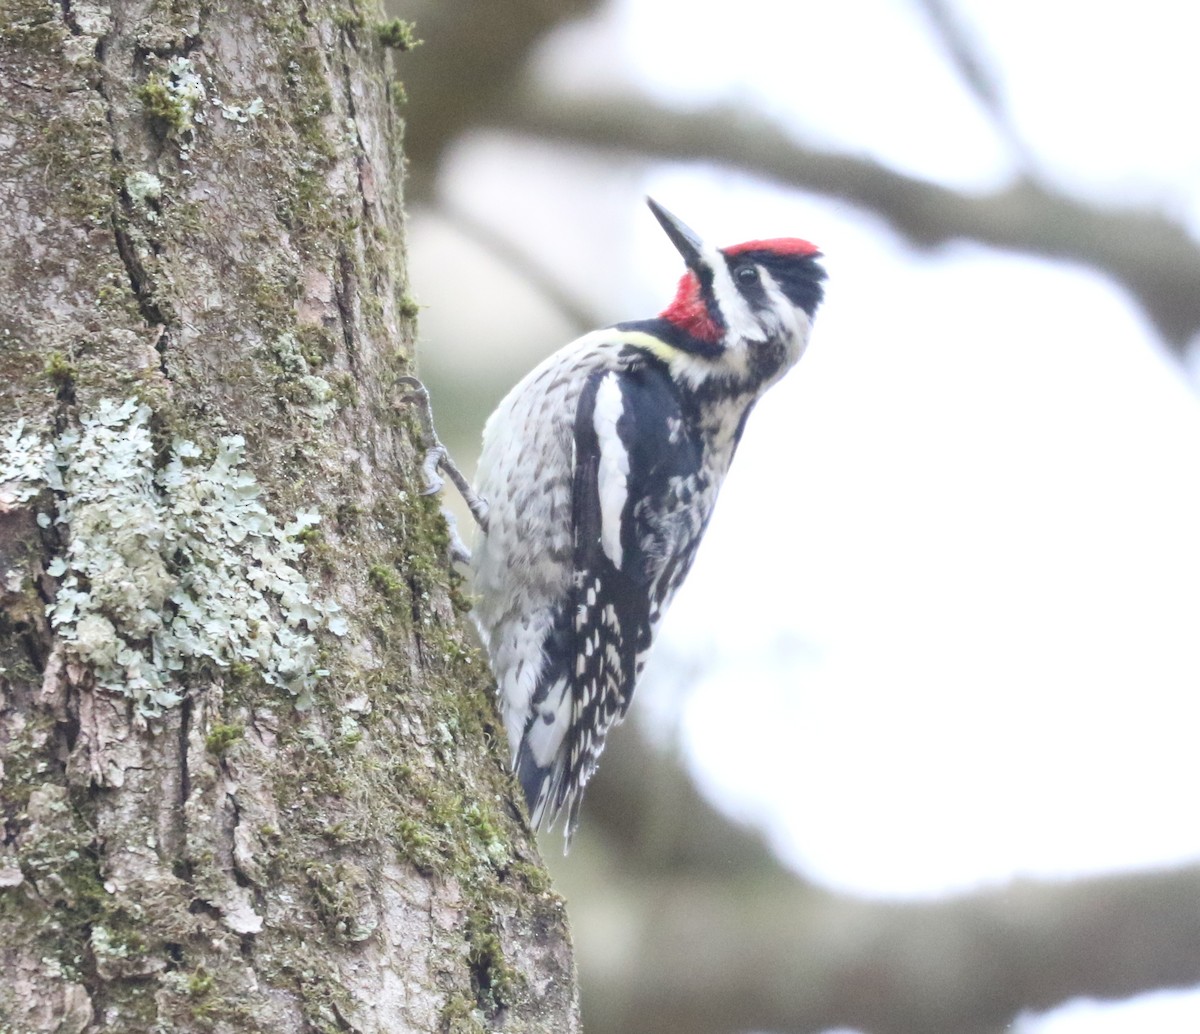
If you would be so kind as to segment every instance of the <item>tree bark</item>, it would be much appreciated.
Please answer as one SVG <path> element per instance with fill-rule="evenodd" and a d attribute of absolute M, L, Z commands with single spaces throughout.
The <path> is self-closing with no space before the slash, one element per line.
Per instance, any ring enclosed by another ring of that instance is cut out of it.
<path fill-rule="evenodd" d="M 465 638 L 443 521 L 418 481 L 414 422 L 395 384 L 411 363 L 415 308 L 405 293 L 400 133 L 386 45 L 405 47 L 403 29 L 354 4 L 0 0 L 0 390 L 0 973 L 0 1028 L 24 1031 L 574 1031 L 579 1023 L 566 920 L 512 796 L 485 666 Z"/>

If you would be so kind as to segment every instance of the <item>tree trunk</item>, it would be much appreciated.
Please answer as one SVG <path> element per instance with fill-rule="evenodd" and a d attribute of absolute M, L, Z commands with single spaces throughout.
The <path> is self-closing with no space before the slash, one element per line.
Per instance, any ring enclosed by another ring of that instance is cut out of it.
<path fill-rule="evenodd" d="M 577 1031 L 573 967 L 564 914 L 513 799 L 485 665 L 467 642 L 438 506 L 419 494 L 414 422 L 395 383 L 411 362 L 414 308 L 405 291 L 399 126 L 386 49 L 408 45 L 404 27 L 338 2 L 0 1 L 0 564 L 0 1029 L 19 1031 Z"/>

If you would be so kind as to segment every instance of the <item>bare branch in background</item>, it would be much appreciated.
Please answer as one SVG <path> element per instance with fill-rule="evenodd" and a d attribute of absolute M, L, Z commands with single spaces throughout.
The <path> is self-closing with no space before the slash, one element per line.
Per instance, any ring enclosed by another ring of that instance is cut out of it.
<path fill-rule="evenodd" d="M 558 276 L 527 250 L 520 247 L 512 238 L 477 218 L 464 208 L 445 201 L 438 201 L 432 209 L 451 225 L 510 271 L 520 277 L 581 334 L 603 324 L 603 320 L 569 290 Z"/>
<path fill-rule="evenodd" d="M 600 0 L 574 0 L 559 5 L 525 1 L 502 6 L 473 0 L 407 0 L 390 5 L 396 13 L 416 19 L 421 36 L 432 44 L 405 56 L 402 74 L 411 96 L 406 147 L 411 159 L 409 202 L 433 199 L 432 182 L 449 145 L 472 128 L 495 128 L 653 159 L 722 164 L 794 188 L 840 199 L 879 216 L 914 245 L 930 247 L 958 239 L 1081 264 L 1111 277 L 1135 298 L 1173 353 L 1181 359 L 1200 326 L 1200 246 L 1183 227 L 1155 211 L 1090 204 L 1026 179 L 993 194 L 971 195 L 899 173 L 866 158 L 822 150 L 796 141 L 774 122 L 753 111 L 719 106 L 691 112 L 667 108 L 642 95 L 582 96 L 521 86 L 538 43 L 554 28 L 599 10 Z M 944 0 L 918 0 L 969 88 L 1015 146 L 1020 146 L 994 76 L 967 29 Z"/>
<path fill-rule="evenodd" d="M 1182 358 L 1187 344 L 1200 328 L 1200 248 L 1182 227 L 1153 211 L 1094 206 L 1026 180 L 987 195 L 970 195 L 896 172 L 868 159 L 820 150 L 800 144 L 761 114 L 726 106 L 687 112 L 666 108 L 643 96 L 580 96 L 529 89 L 503 111 L 502 127 L 584 146 L 673 161 L 719 163 L 792 187 L 844 200 L 880 217 L 916 246 L 930 247 L 959 239 L 1079 263 L 1111 277 L 1133 295 L 1173 352 Z"/>
<path fill-rule="evenodd" d="M 389 12 L 415 21 L 419 35 L 429 44 L 406 55 L 400 72 L 411 100 L 406 113 L 405 150 L 411 164 L 405 192 L 409 201 L 428 202 L 436 195 L 432 185 L 446 148 L 466 131 L 486 124 L 505 109 L 516 92 L 535 47 L 548 32 L 559 25 L 594 12 L 601 6 L 600 0 L 518 0 L 499 4 L 490 0 L 388 0 Z"/>
<path fill-rule="evenodd" d="M 1003 97 L 999 75 L 985 55 L 978 40 L 948 0 L 914 0 L 915 5 L 923 14 L 967 90 L 977 101 L 988 116 L 993 126 L 1013 151 L 1015 156 L 1027 173 L 1034 167 L 1033 156 L 1021 138 Z"/>
<path fill-rule="evenodd" d="M 1075 997 L 1118 998 L 1153 989 L 1191 986 L 1200 970 L 1200 868 L 1098 877 L 1070 882 L 1019 882 L 1009 886 L 943 900 L 898 903 L 857 899 L 814 887 L 779 863 L 755 834 L 720 815 L 702 799 L 676 762 L 646 750 L 632 730 L 621 730 L 591 788 L 582 853 L 555 874 L 571 901 L 585 901 L 572 885 L 588 886 L 587 902 L 571 911 L 584 988 L 604 985 L 609 993 L 586 1002 L 590 1034 L 725 1034 L 739 1030 L 813 1032 L 845 1026 L 877 1034 L 987 1034 L 1004 1028 L 1025 1010 L 1047 1010 Z M 619 928 L 623 950 L 614 952 L 605 937 Z"/>
<path fill-rule="evenodd" d="M 1028 1009 L 1044 1010 L 1077 996 L 1119 998 L 1149 989 L 1189 985 L 1200 966 L 1200 870 L 1133 874 L 1058 884 L 1023 883 L 965 898 L 899 905 L 819 893 L 798 883 L 749 884 L 731 870 L 725 878 L 702 884 L 669 876 L 602 887 L 609 923 L 618 922 L 638 951 L 609 956 L 599 964 L 606 985 L 620 989 L 607 1015 L 588 1012 L 589 1030 L 597 1034 L 726 1034 L 738 1030 L 814 1032 L 845 1026 L 877 1034 L 960 1034 L 997 1029 Z M 583 972 L 599 932 L 576 912 L 572 919 Z"/>

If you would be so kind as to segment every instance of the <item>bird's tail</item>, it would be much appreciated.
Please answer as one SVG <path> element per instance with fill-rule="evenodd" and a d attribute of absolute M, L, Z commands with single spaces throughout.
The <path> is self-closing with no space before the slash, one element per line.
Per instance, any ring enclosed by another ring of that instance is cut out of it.
<path fill-rule="evenodd" d="M 578 824 L 582 792 L 567 794 L 565 784 L 567 752 L 562 750 L 549 765 L 542 766 L 537 763 L 530 748 L 528 738 L 524 738 L 519 748 L 513 764 L 514 771 L 521 785 L 529 812 L 531 825 L 536 833 L 545 823 L 547 830 L 552 830 L 565 806 L 564 843 L 564 855 L 568 853 L 573 835 Z"/>

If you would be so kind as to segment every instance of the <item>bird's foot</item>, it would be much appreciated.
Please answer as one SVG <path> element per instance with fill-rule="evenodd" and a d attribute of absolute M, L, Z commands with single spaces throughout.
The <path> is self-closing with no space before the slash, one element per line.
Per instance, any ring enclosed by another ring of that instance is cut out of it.
<path fill-rule="evenodd" d="M 451 458 L 449 452 L 438 437 L 434 426 L 431 402 L 427 388 L 415 377 L 406 376 L 399 379 L 400 383 L 412 389 L 411 393 L 402 397 L 401 402 L 415 404 L 422 433 L 422 446 L 427 450 L 421 467 L 425 484 L 422 495 L 438 494 L 445 485 L 441 473 L 446 474 L 462 496 L 474 518 L 482 530 L 487 531 L 488 502 L 474 492 L 469 482 Z M 469 553 L 459 537 L 450 516 L 452 553 L 458 560 L 463 553 L 469 558 Z"/>

